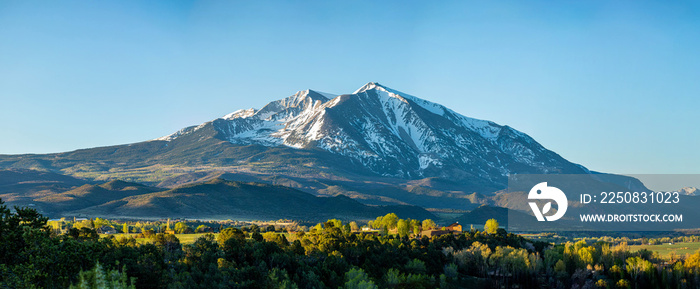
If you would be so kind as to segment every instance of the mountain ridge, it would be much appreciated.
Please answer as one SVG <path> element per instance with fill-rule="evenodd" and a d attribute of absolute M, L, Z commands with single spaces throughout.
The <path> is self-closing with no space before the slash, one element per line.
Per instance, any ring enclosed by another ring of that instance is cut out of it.
<path fill-rule="evenodd" d="M 327 196 L 345 195 L 367 204 L 376 205 L 411 204 L 428 208 L 469 209 L 484 204 L 483 198 L 475 198 L 474 193 L 490 195 L 506 187 L 508 174 L 556 173 L 591 174 L 587 168 L 569 161 L 542 146 L 526 134 L 507 126 L 463 116 L 448 108 L 371 81 L 351 94 L 335 95 L 308 89 L 269 103 L 260 109 L 238 110 L 208 122 L 184 128 L 164 137 L 132 144 L 85 149 L 62 153 L 39 155 L 0 155 L 0 168 L 28 168 L 54 172 L 92 181 L 103 182 L 116 179 L 171 188 L 186 184 L 207 181 L 219 176 L 231 181 L 248 181 L 289 186 L 313 194 Z"/>
<path fill-rule="evenodd" d="M 300 91 L 290 97 L 269 103 L 259 110 L 254 109 L 240 110 L 183 132 L 191 133 L 210 124 L 220 133 L 222 138 L 234 144 L 248 145 L 283 146 L 301 149 L 320 149 L 342 156 L 349 157 L 374 172 L 383 176 L 411 178 L 436 176 L 436 171 L 456 168 L 477 178 L 499 177 L 500 185 L 504 185 L 504 177 L 511 173 L 587 173 L 587 168 L 569 162 L 557 154 L 543 147 L 529 136 L 508 126 L 502 126 L 489 121 L 473 119 L 459 114 L 445 107 L 387 87 L 371 81 L 351 94 L 339 95 L 331 99 L 312 90 Z M 182 130 L 171 135 L 158 139 L 171 141 L 182 136 Z"/>
<path fill-rule="evenodd" d="M 215 178 L 206 182 L 182 185 L 171 189 L 154 188 L 140 184 L 115 180 L 100 184 L 87 184 L 62 192 L 50 194 L 31 200 L 42 213 L 55 217 L 80 216 L 122 218 L 186 218 L 203 219 L 212 218 L 227 219 L 231 218 L 242 219 L 270 219 L 291 218 L 296 220 L 319 221 L 331 218 L 354 219 L 370 219 L 392 212 L 408 217 L 424 219 L 436 217 L 424 209 L 414 206 L 366 206 L 344 195 L 332 197 L 321 197 L 287 187 L 259 183 L 231 181 L 219 178 Z"/>

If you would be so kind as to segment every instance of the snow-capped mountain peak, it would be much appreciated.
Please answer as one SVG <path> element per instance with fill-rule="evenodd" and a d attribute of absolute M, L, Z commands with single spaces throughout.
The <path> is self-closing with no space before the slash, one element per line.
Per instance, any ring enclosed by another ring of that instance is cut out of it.
<path fill-rule="evenodd" d="M 372 89 L 374 89 L 379 86 L 379 84 L 375 82 L 368 82 L 368 83 L 364 85 L 352 93 L 353 94 L 358 94 L 366 91 Z"/>
<path fill-rule="evenodd" d="M 451 174 L 456 170 L 466 174 L 486 179 L 516 173 L 580 172 L 582 169 L 541 146 L 530 137 L 509 127 L 463 116 L 443 106 L 390 88 L 375 82 L 369 82 L 351 94 L 335 95 L 309 90 L 300 91 L 289 97 L 271 102 L 260 109 L 239 110 L 209 123 L 229 142 L 240 145 L 257 144 L 268 146 L 286 146 L 301 149 L 320 149 L 352 160 L 380 175 L 411 178 L 416 177 Z M 187 134 L 191 129 L 186 129 L 160 140 L 172 140 Z"/>
<path fill-rule="evenodd" d="M 446 110 L 447 110 L 444 106 L 424 100 L 406 93 L 401 92 L 382 85 L 378 83 L 374 82 L 369 82 L 362 87 L 357 90 L 352 94 L 366 93 L 368 91 L 373 90 L 381 92 L 389 97 L 395 98 L 406 103 L 410 100 L 423 108 L 433 113 L 440 115 L 444 115 Z"/>

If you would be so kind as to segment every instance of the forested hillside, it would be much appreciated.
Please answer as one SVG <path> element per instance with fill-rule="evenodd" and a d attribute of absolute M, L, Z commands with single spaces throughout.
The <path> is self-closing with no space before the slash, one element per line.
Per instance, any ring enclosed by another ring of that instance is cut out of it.
<path fill-rule="evenodd" d="M 206 235 L 189 245 L 182 245 L 174 235 L 155 234 L 153 243 L 139 244 L 132 238 L 102 238 L 90 228 L 73 229 L 63 235 L 54 235 L 46 225 L 47 219 L 32 209 L 18 208 L 15 213 L 0 204 L 0 288 L 65 288 L 72 284 L 112 279 L 118 288 L 133 285 L 140 288 L 537 288 L 697 288 L 700 269 L 700 252 L 672 260 L 662 259 L 648 251 L 630 252 L 626 244 L 614 245 L 603 242 L 588 244 L 584 241 L 553 246 L 508 233 L 492 221 L 483 233 L 476 230 L 430 238 L 418 238 L 410 234 L 366 234 L 353 232 L 350 226 L 334 220 L 319 224 L 307 232 L 298 232 L 287 235 L 268 232 L 263 234 L 256 228 L 225 228 L 217 237 Z M 389 233 L 402 220 L 379 218 L 371 225 L 382 227 Z"/>

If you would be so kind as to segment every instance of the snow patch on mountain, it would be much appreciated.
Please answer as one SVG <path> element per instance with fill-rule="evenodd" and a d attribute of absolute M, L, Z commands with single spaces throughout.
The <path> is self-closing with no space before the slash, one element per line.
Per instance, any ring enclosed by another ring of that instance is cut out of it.
<path fill-rule="evenodd" d="M 154 141 L 171 141 L 181 136 L 192 133 L 204 127 L 207 123 L 206 123 L 196 126 L 192 126 L 181 129 L 178 131 L 172 134 L 158 138 L 154 139 Z"/>
<path fill-rule="evenodd" d="M 256 110 L 252 108 L 248 109 L 242 109 L 226 115 L 221 118 L 228 120 L 229 120 L 237 118 L 245 118 L 253 116 L 256 112 Z"/>
<path fill-rule="evenodd" d="M 441 160 L 435 158 L 429 154 L 420 154 L 419 159 L 420 169 L 425 169 L 429 166 L 432 165 L 437 166 L 441 166 L 442 164 Z"/>

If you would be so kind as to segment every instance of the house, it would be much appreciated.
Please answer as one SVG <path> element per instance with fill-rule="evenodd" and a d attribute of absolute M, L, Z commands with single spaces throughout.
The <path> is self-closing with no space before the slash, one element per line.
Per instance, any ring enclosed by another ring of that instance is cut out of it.
<path fill-rule="evenodd" d="M 446 227 L 445 230 L 451 231 L 453 232 L 457 232 L 461 233 L 462 231 L 462 225 L 461 225 L 457 222 Z"/>
<path fill-rule="evenodd" d="M 443 235 L 448 234 L 461 234 L 462 232 L 462 225 L 461 225 L 457 222 L 448 226 L 437 229 L 425 230 L 421 232 L 421 236 L 426 236 L 430 238 L 430 237 Z"/>
<path fill-rule="evenodd" d="M 452 233 L 452 231 L 446 230 L 434 229 L 430 229 L 432 230 L 426 230 L 421 232 L 421 236 L 426 236 L 429 238 L 433 237 L 434 236 L 438 236 Z"/>
<path fill-rule="evenodd" d="M 100 234 L 116 234 L 117 232 L 114 228 L 107 226 L 102 226 L 95 231 Z"/>
<path fill-rule="evenodd" d="M 380 235 L 380 230 L 376 229 L 374 229 L 370 228 L 364 227 L 358 232 L 353 232 L 353 234 L 366 234 L 378 236 Z"/>
<path fill-rule="evenodd" d="M 214 229 L 210 227 L 205 227 L 201 229 L 200 228 L 200 233 L 213 233 L 214 231 Z"/>

